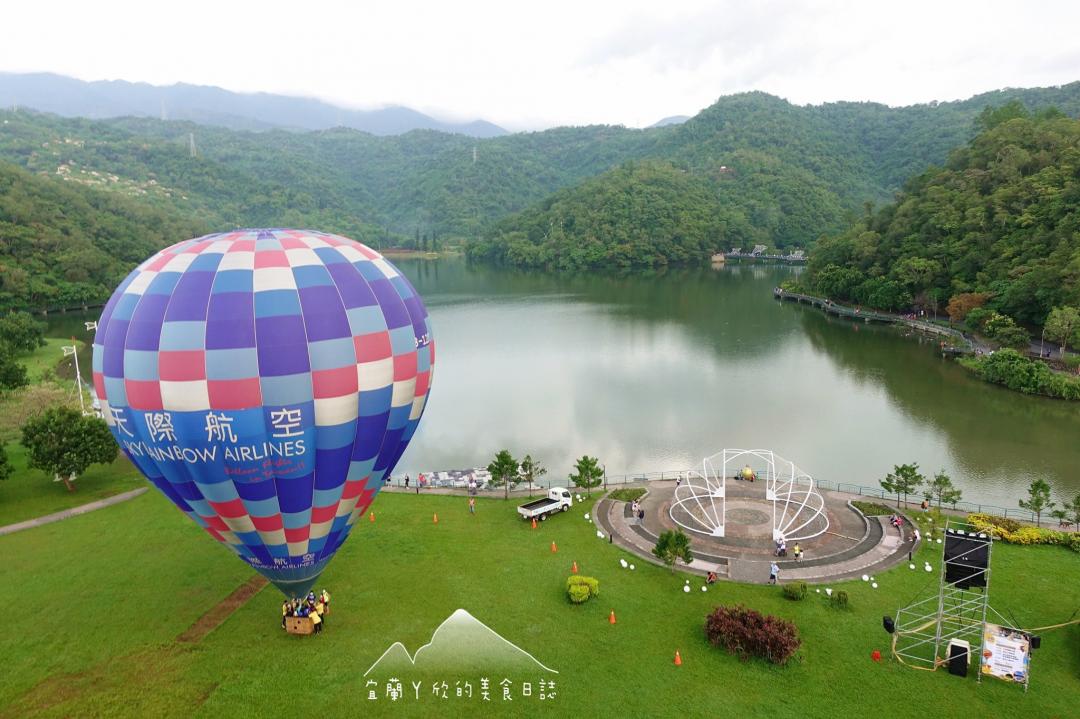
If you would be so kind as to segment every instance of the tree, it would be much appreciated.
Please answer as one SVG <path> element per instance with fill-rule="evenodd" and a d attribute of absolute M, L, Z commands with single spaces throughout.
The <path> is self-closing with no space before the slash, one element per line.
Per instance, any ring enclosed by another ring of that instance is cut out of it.
<path fill-rule="evenodd" d="M 105 422 L 95 417 L 81 415 L 78 411 L 65 407 L 55 407 L 29 419 L 23 426 L 21 442 L 28 452 L 27 466 L 31 469 L 40 469 L 53 475 L 55 481 L 63 481 L 69 493 L 75 490 L 73 483 L 91 464 L 109 464 L 117 457 L 117 446 Z"/>
<path fill-rule="evenodd" d="M 505 487 L 504 498 L 508 498 L 509 489 L 511 484 L 515 484 L 518 480 L 519 464 L 517 460 L 513 458 L 509 451 L 504 449 L 498 452 L 495 457 L 493 462 L 488 465 L 487 469 L 492 475 L 492 485 L 498 486 L 502 483 Z"/>
<path fill-rule="evenodd" d="M 0 319 L 0 342 L 6 343 L 8 347 L 17 352 L 28 352 L 45 345 L 44 334 L 44 325 L 34 319 L 29 313 L 20 311 L 18 312 L 10 312 Z"/>
<path fill-rule="evenodd" d="M 963 322 L 969 312 L 984 305 L 990 298 L 990 293 L 959 293 L 951 297 L 948 302 L 947 308 L 947 312 L 951 321 L 955 323 Z"/>
<path fill-rule="evenodd" d="M 673 573 L 676 560 L 680 559 L 686 564 L 690 564 L 693 558 L 690 548 L 690 538 L 680 529 L 664 531 L 659 537 L 652 551 L 654 555 L 667 565 Z"/>
<path fill-rule="evenodd" d="M 569 478 L 575 486 L 586 488 L 591 496 L 591 488 L 601 485 L 604 473 L 603 469 L 600 465 L 598 459 L 584 454 L 575 464 L 576 473 L 569 475 Z"/>
<path fill-rule="evenodd" d="M 5 343 L 0 342 L 0 391 L 12 390 L 27 386 L 28 382 L 26 367 L 21 363 L 17 361 L 11 348 Z"/>
<path fill-rule="evenodd" d="M 1060 344 L 1060 353 L 1063 358 L 1066 348 L 1070 342 L 1076 344 L 1080 335 L 1080 310 L 1072 306 L 1055 307 L 1047 317 L 1045 324 L 1046 337 Z"/>
<path fill-rule="evenodd" d="M 520 463 L 520 473 L 521 477 L 528 485 L 530 498 L 532 495 L 532 484 L 540 477 L 547 473 L 547 469 L 543 467 L 539 460 L 533 460 L 528 453 Z"/>
<path fill-rule="evenodd" d="M 1073 499 L 1072 501 L 1066 508 L 1069 514 L 1069 518 L 1072 524 L 1077 526 L 1080 530 L 1080 492 Z"/>
<path fill-rule="evenodd" d="M 1037 526 L 1041 526 L 1041 514 L 1046 511 L 1050 510 L 1054 507 L 1055 503 L 1050 500 L 1050 486 L 1045 480 L 1038 478 L 1031 482 L 1028 492 L 1029 496 L 1027 500 L 1023 499 L 1019 500 L 1019 506 L 1036 514 Z"/>
<path fill-rule="evenodd" d="M 942 503 L 953 505 L 960 501 L 962 496 L 962 491 L 954 486 L 949 476 L 942 468 L 927 485 L 924 495 L 927 500 L 936 499 L 938 508 L 941 508 Z"/>
<path fill-rule="evenodd" d="M 3 446 L 0 444 L 0 481 L 8 479 L 12 473 L 13 468 Z"/>
<path fill-rule="evenodd" d="M 894 465 L 894 472 L 887 475 L 884 479 L 880 480 L 880 484 L 885 491 L 897 494 L 897 508 L 900 508 L 900 498 L 903 494 L 905 504 L 907 500 L 907 495 L 916 491 L 919 486 L 925 481 L 925 477 L 918 472 L 918 463 Z"/>

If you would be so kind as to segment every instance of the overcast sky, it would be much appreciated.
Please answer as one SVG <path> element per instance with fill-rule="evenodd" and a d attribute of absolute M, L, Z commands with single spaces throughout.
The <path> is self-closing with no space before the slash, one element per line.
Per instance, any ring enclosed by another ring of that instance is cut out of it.
<path fill-rule="evenodd" d="M 1058 85 L 1080 79 L 1080 2 L 996 1 L 819 2 L 660 0 L 493 2 L 384 0 L 380 2 L 186 0 L 182 3 L 98 1 L 63 3 L 35 0 L 5 4 L 0 72 L 53 71 L 87 80 L 121 79 L 162 84 L 181 82 L 216 85 L 232 90 L 309 95 L 359 109 L 400 103 L 446 119 L 483 118 L 514 130 L 565 124 L 606 123 L 645 126 L 667 115 L 695 113 L 723 94 L 759 89 L 801 104 L 840 100 L 872 100 L 894 105 L 961 98 L 1003 87 Z"/>

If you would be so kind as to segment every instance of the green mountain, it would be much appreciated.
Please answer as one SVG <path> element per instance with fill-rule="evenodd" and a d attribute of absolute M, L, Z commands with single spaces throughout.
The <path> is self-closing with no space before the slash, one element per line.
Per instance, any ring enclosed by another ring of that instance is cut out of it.
<path fill-rule="evenodd" d="M 988 105 L 1016 99 L 1033 111 L 1052 105 L 1073 117 L 1080 113 L 1080 82 L 1058 88 L 1006 90 L 958 102 L 892 108 L 864 102 L 800 107 L 760 92 L 725 97 L 683 124 L 640 130 L 606 126 L 571 127 L 481 139 L 423 129 L 387 138 L 342 128 L 311 132 L 245 131 L 143 118 L 92 121 L 27 111 L 0 111 L 0 160 L 22 167 L 40 179 L 99 190 L 193 225 L 219 230 L 242 226 L 310 226 L 347 235 L 371 245 L 431 245 L 437 241 L 479 242 L 474 257 L 533 266 L 595 267 L 607 263 L 634 266 L 697 261 L 711 248 L 765 244 L 780 247 L 807 246 L 825 234 L 836 234 L 865 213 L 866 204 L 889 202 L 906 178 L 946 160 L 948 150 L 972 138 L 977 116 Z M 61 281 L 42 249 L 33 251 L 53 290 L 44 294 L 20 285 L 6 291 L 7 302 L 29 306 L 61 294 Z M 656 240 L 630 231 L 620 206 L 644 201 L 660 203 L 644 209 Z M 565 236 L 543 251 L 537 227 L 554 209 Z M 56 233 L 53 214 L 7 221 L 25 231 L 35 222 Z M 594 242 L 570 225 L 604 233 L 608 222 L 618 234 Z M 659 221 L 667 214 L 688 211 L 687 228 Z M 566 246 L 580 240 L 591 243 L 587 249 Z M 104 251 L 94 236 L 77 235 Z M 86 297 L 84 286 L 71 296 Z"/>
<path fill-rule="evenodd" d="M 703 262 L 723 245 L 731 218 L 727 216 L 706 179 L 663 161 L 630 162 L 572 188 L 561 190 L 543 202 L 499 224 L 489 237 L 467 246 L 470 259 L 517 266 L 575 270 L 605 267 L 627 268 Z"/>
<path fill-rule="evenodd" d="M 104 301 L 124 276 L 148 255 L 182 238 L 196 236 L 210 229 L 196 214 L 180 213 L 114 192 L 101 191 L 81 184 L 35 175 L 11 164 L 0 162 L 0 308 L 21 307 L 66 307 Z"/>
<path fill-rule="evenodd" d="M 958 293 L 980 292 L 990 293 L 988 307 L 1027 325 L 1041 325 L 1052 307 L 1080 302 L 1080 122 L 1049 110 L 1032 117 L 1018 102 L 981 116 L 982 133 L 952 153 L 944 167 L 934 168 L 912 179 L 893 203 L 860 220 L 843 233 L 818 241 L 811 259 L 809 283 L 817 291 L 839 300 L 848 300 L 883 309 L 902 309 L 915 304 L 938 308 Z"/>

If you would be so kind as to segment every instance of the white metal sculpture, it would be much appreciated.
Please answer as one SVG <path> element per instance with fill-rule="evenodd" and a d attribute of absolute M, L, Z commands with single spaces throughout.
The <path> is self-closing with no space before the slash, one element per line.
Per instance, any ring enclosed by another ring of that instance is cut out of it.
<path fill-rule="evenodd" d="M 774 540 L 796 541 L 810 539 L 826 532 L 829 525 L 823 497 L 815 491 L 813 479 L 792 463 L 768 450 L 725 449 L 704 459 L 701 472 L 690 470 L 676 487 L 669 512 L 673 521 L 688 530 L 716 537 L 725 537 L 727 493 L 726 486 L 727 480 L 764 481 L 766 499 L 772 504 L 772 536 Z"/>

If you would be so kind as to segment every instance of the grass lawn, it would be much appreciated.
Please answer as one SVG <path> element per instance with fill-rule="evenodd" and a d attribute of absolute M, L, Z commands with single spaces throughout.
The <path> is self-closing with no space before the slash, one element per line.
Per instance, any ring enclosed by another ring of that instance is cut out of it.
<path fill-rule="evenodd" d="M 578 505 L 534 529 L 517 518 L 513 501 L 478 499 L 476 516 L 469 516 L 464 497 L 381 494 L 374 503 L 376 523 L 363 520 L 323 577 L 334 601 L 326 632 L 310 638 L 287 637 L 279 627 L 281 596 L 268 586 L 196 645 L 180 645 L 173 639 L 207 609 L 241 584 L 252 572 L 194 526 L 154 491 L 127 503 L 0 539 L 0 582 L 12 595 L 33 598 L 24 622 L 12 621 L 0 637 L 5 679 L 0 684 L 0 716 L 350 716 L 427 717 L 438 715 L 597 716 L 855 717 L 904 712 L 913 716 L 1076 717 L 1080 692 L 1080 625 L 1048 632 L 1033 659 L 1031 691 L 988 680 L 983 683 L 871 661 L 871 650 L 889 648 L 880 620 L 936 581 L 936 576 L 902 567 L 877 576 L 878 591 L 859 581 L 843 585 L 851 595 L 849 610 L 834 610 L 814 590 L 804 602 L 787 601 L 776 587 L 720 583 L 703 594 L 697 578 L 689 595 L 680 591 L 686 577 L 635 559 L 595 537 L 595 528 L 582 518 L 593 502 Z M 436 699 L 426 686 L 419 701 L 367 701 L 363 672 L 397 639 L 413 651 L 426 642 L 437 625 L 460 606 L 559 673 L 555 701 L 517 698 L 513 703 Z M 994 547 L 992 604 L 1030 627 L 1066 622 L 1080 604 L 1080 555 L 1058 547 Z M 739 602 L 795 621 L 804 637 L 800 660 L 785 668 L 738 660 L 706 644 L 701 627 L 707 611 L 720 603 Z M 572 561 L 600 582 L 600 597 L 576 607 L 565 599 L 564 585 Z M 636 572 L 619 568 L 619 557 L 636 562 Z M 937 568 L 939 544 L 924 551 Z M 674 650 L 680 650 L 684 666 L 673 666 Z"/>
<path fill-rule="evenodd" d="M 76 492 L 68 492 L 62 482 L 55 482 L 42 471 L 26 469 L 26 451 L 18 442 L 11 442 L 4 447 L 14 468 L 12 476 L 7 480 L 0 483 L 0 526 L 17 522 L 77 506 L 133 489 L 149 485 L 127 459 L 121 455 L 110 465 L 93 465 L 75 481 Z"/>

